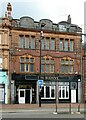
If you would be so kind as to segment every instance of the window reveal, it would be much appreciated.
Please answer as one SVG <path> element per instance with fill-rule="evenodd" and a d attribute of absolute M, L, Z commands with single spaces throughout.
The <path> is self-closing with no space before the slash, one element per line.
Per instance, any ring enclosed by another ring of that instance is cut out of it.
<path fill-rule="evenodd" d="M 24 35 L 20 35 L 20 48 L 33 49 L 35 49 L 35 43 L 36 45 L 35 40 L 35 36 L 31 36 L 27 35 L 23 36 Z"/>
<path fill-rule="evenodd" d="M 54 59 L 48 58 L 42 58 L 41 61 L 42 62 L 41 69 L 42 73 L 54 73 L 54 67 L 55 69 L 54 65 L 55 67 L 54 63 Z"/>
<path fill-rule="evenodd" d="M 59 99 L 69 99 L 69 86 L 59 86 Z"/>
<path fill-rule="evenodd" d="M 74 41 L 75 40 L 71 39 L 60 38 L 59 49 L 61 51 L 68 51 L 73 52 L 74 50 Z"/>
<path fill-rule="evenodd" d="M 20 72 L 34 72 L 34 58 L 25 57 L 21 57 L 20 60 Z"/>
<path fill-rule="evenodd" d="M 55 86 L 43 86 L 42 89 L 42 93 L 41 91 L 42 95 L 42 99 L 55 99 Z"/>
<path fill-rule="evenodd" d="M 63 73 L 68 74 L 66 73 L 72 74 L 73 72 L 73 60 L 69 59 L 68 60 L 66 59 L 62 59 L 61 62 L 61 73 Z"/>

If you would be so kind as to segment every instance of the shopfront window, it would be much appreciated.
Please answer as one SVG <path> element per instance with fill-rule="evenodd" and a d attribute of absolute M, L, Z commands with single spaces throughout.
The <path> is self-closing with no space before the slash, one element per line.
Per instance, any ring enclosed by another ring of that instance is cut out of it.
<path fill-rule="evenodd" d="M 49 98 L 50 96 L 50 90 L 49 89 L 51 88 L 46 86 L 46 98 Z"/>
<path fill-rule="evenodd" d="M 43 86 L 42 89 L 42 99 L 55 99 L 55 86 Z M 49 84 L 49 83 L 48 82 L 48 84 Z"/>
<path fill-rule="evenodd" d="M 59 99 L 69 99 L 69 86 L 59 86 Z"/>
<path fill-rule="evenodd" d="M 55 96 L 55 86 L 51 86 L 51 97 L 54 98 Z"/>

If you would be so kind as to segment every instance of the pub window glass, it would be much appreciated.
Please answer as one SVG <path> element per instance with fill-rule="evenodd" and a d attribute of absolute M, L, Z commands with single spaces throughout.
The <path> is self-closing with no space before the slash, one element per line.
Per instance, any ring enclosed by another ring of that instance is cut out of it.
<path fill-rule="evenodd" d="M 51 86 L 51 97 L 55 97 L 55 91 L 54 86 Z"/>
<path fill-rule="evenodd" d="M 50 96 L 50 91 L 48 86 L 46 86 L 46 98 L 49 98 Z"/>
<path fill-rule="evenodd" d="M 41 97 L 44 97 L 44 87 L 43 85 L 41 92 Z"/>

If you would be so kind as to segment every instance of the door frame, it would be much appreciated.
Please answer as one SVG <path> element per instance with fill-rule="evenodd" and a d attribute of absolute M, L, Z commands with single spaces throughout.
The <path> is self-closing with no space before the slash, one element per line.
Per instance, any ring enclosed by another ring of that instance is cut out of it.
<path fill-rule="evenodd" d="M 30 100 L 30 105 L 32 102 L 32 88 L 29 89 L 25 89 L 25 93 L 26 91 L 27 90 L 31 91 L 30 92 L 30 96 L 29 94 Z M 25 94 L 25 99 L 26 97 L 26 92 Z"/>
<path fill-rule="evenodd" d="M 25 94 L 25 89 L 18 89 L 18 100 L 19 104 L 25 104 Z M 23 95 L 24 97 L 20 97 L 20 92 L 23 91 L 24 93 Z"/>
<path fill-rule="evenodd" d="M 29 90 L 30 92 L 30 97 L 29 95 L 30 99 L 30 104 L 32 101 L 32 88 L 30 89 L 18 89 L 18 100 L 19 104 L 25 104 L 26 102 L 25 103 L 26 94 L 26 90 Z M 20 91 L 24 91 L 24 97 L 20 97 Z"/>

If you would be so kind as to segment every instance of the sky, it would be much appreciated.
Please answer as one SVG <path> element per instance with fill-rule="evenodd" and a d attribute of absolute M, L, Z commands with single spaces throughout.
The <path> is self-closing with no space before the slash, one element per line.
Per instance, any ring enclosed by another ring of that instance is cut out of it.
<path fill-rule="evenodd" d="M 72 23 L 75 24 L 79 25 L 82 29 L 84 26 L 84 1 L 86 1 L 86 0 L 1 0 L 0 9 L 1 7 L 0 13 L 0 17 L 4 16 L 6 9 L 8 1 L 9 2 L 11 3 L 12 7 L 12 17 L 16 19 L 20 19 L 20 17 L 27 16 L 28 16 L 34 19 L 34 21 L 38 21 L 42 19 L 50 19 L 53 23 L 57 23 L 61 21 L 66 21 L 69 14 L 70 14 Z"/>

